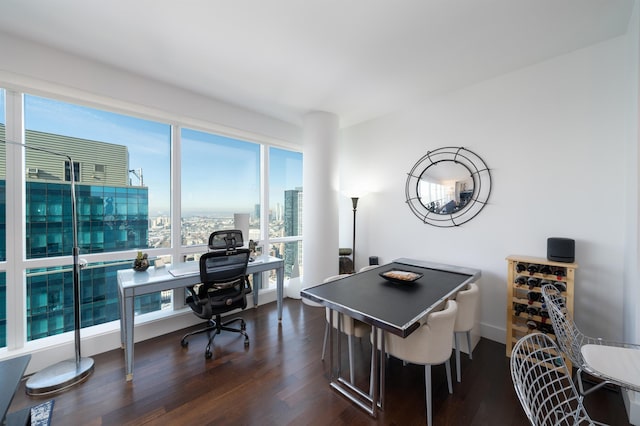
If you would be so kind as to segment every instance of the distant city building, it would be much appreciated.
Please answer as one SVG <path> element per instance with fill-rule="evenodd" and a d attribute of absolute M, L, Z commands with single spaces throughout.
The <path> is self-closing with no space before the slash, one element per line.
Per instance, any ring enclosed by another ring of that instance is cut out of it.
<path fill-rule="evenodd" d="M 302 235 L 302 215 L 303 195 L 301 187 L 296 189 L 285 191 L 284 208 L 284 236 L 297 236 Z M 285 276 L 290 276 L 293 269 L 293 264 L 297 265 L 302 257 L 302 245 L 299 241 L 285 244 L 284 255 Z"/>

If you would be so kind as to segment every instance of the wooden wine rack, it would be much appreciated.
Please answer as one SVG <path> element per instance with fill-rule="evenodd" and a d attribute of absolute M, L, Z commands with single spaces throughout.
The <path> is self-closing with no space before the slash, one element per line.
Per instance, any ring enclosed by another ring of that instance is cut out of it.
<path fill-rule="evenodd" d="M 541 281 L 546 280 L 552 283 L 561 282 L 566 286 L 566 290 L 561 292 L 566 301 L 566 306 L 569 314 L 573 316 L 574 302 L 574 285 L 575 271 L 579 265 L 575 263 L 567 263 L 550 261 L 545 258 L 511 255 L 506 258 L 508 262 L 507 287 L 507 318 L 506 355 L 510 358 L 513 346 L 521 337 L 532 332 L 544 332 L 555 340 L 555 336 L 552 331 L 551 319 L 537 314 L 526 313 L 526 307 L 533 307 L 538 311 L 542 311 L 543 303 L 540 286 L 531 287 L 527 284 L 519 284 L 515 282 L 517 277 L 535 278 Z M 532 274 L 526 270 L 518 273 L 516 269 L 517 264 L 538 265 L 538 271 Z M 538 272 L 543 266 L 547 266 L 552 269 L 552 274 L 545 274 Z M 527 326 L 527 321 L 534 321 L 537 327 L 533 330 Z M 564 272 L 563 277 L 553 273 L 558 269 Z M 534 293 L 532 298 L 540 297 L 538 300 L 530 300 L 528 292 Z M 524 311 L 518 312 L 518 305 L 525 307 Z M 572 371 L 570 361 L 566 360 L 568 368 Z M 538 292 L 541 296 L 534 296 Z"/>

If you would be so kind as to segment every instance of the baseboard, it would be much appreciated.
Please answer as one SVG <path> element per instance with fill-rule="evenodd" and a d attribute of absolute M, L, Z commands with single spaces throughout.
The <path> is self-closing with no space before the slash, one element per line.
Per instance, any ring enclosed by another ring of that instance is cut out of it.
<path fill-rule="evenodd" d="M 506 344 L 506 329 L 497 327 L 492 325 L 489 325 L 485 323 L 480 323 L 479 326 L 480 334 L 482 337 L 502 344 Z"/>

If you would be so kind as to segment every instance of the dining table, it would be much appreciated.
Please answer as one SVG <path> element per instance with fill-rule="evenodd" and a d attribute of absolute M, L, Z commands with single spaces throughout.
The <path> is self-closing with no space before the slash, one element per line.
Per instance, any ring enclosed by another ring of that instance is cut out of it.
<path fill-rule="evenodd" d="M 368 389 L 359 388 L 347 378 L 342 377 L 340 363 L 341 339 L 335 338 L 338 356 L 334 357 L 334 330 L 339 329 L 341 325 L 333 326 L 334 316 L 333 312 L 328 315 L 331 333 L 329 341 L 330 361 L 330 386 L 372 416 L 377 417 L 378 411 L 384 408 L 384 363 L 382 357 L 384 350 L 384 331 L 406 338 L 420 326 L 422 321 L 432 312 L 441 308 L 447 300 L 455 298 L 456 294 L 470 283 L 478 281 L 481 276 L 481 270 L 408 258 L 399 258 L 389 263 L 328 282 L 306 288 L 301 291 L 301 297 L 323 305 L 331 311 L 336 311 L 372 326 L 371 373 Z M 381 347 L 380 356 L 375 348 Z M 337 322 L 341 321 L 341 315 L 337 315 Z"/>

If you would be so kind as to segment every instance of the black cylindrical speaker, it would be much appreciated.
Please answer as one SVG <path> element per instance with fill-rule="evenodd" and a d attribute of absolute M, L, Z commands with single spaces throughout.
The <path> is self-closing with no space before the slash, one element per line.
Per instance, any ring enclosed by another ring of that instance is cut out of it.
<path fill-rule="evenodd" d="M 552 237 L 547 239 L 547 259 L 551 261 L 570 263 L 574 262 L 575 258 L 575 242 L 573 239 L 565 238 Z"/>

